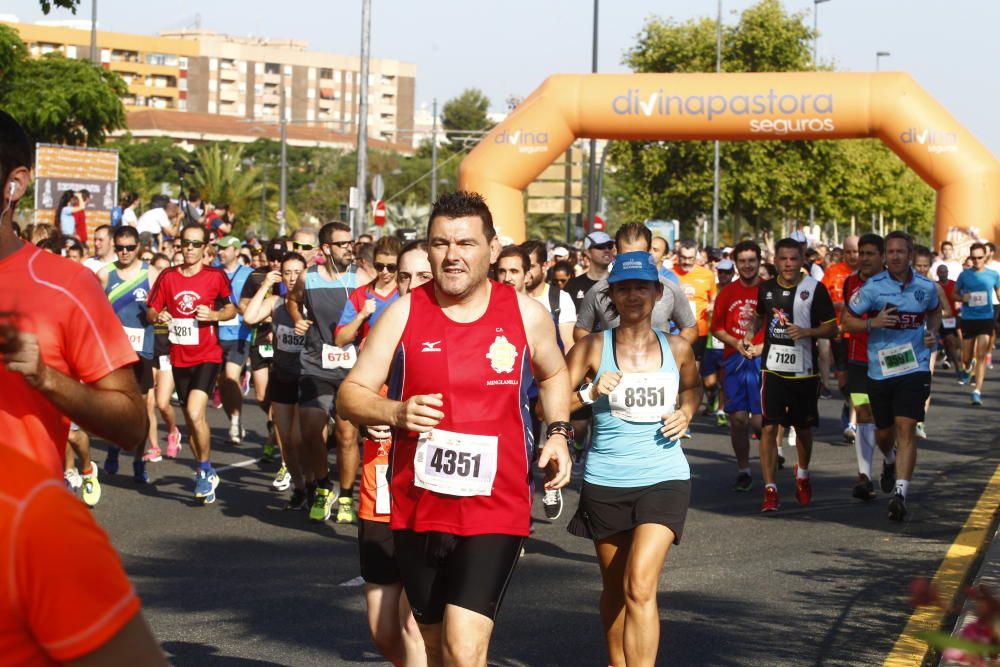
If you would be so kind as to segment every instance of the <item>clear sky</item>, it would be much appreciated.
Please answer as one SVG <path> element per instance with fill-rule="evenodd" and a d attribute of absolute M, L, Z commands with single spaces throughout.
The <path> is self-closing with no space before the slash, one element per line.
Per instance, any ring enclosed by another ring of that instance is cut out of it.
<path fill-rule="evenodd" d="M 417 64 L 417 104 L 427 106 L 434 97 L 443 102 L 470 87 L 479 87 L 491 98 L 494 110 L 503 110 L 507 95 L 527 96 L 549 73 L 590 71 L 593 0 L 373 0 L 372 56 L 404 60 Z M 1000 158 L 1000 0 L 830 0 L 818 6 L 820 60 L 850 71 L 874 70 L 876 51 L 889 51 L 892 56 L 882 59 L 882 68 L 907 71 Z M 359 53 L 361 0 L 233 0 L 136 2 L 132 0 L 99 0 L 99 27 L 116 31 L 155 34 L 161 29 L 190 26 L 200 12 L 202 27 L 232 34 L 303 39 L 312 49 L 341 53 Z M 716 0 L 604 0 L 600 4 L 599 71 L 623 72 L 622 57 L 649 15 L 669 16 L 679 21 L 716 13 Z M 43 18 L 37 0 L 6 0 L 1 11 L 29 21 Z M 723 0 L 723 22 L 735 23 L 737 11 L 754 4 L 753 0 Z M 807 12 L 811 24 L 813 0 L 783 0 L 787 10 Z M 84 0 L 78 16 L 90 18 L 90 0 Z M 49 18 L 69 18 L 67 10 L 54 10 Z"/>

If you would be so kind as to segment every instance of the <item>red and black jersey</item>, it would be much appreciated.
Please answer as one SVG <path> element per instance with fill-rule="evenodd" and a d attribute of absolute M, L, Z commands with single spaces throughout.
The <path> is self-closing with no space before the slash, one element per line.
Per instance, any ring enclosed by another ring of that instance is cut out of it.
<path fill-rule="evenodd" d="M 868 343 L 868 334 L 864 332 L 859 333 L 852 333 L 846 338 L 848 341 L 848 359 L 849 361 L 867 365 L 868 361 L 867 347 Z M 849 303 L 855 292 L 857 292 L 866 281 L 861 276 L 859 272 L 851 273 L 845 280 L 843 287 L 843 295 L 845 303 Z M 860 319 L 868 319 L 868 312 L 860 315 Z"/>

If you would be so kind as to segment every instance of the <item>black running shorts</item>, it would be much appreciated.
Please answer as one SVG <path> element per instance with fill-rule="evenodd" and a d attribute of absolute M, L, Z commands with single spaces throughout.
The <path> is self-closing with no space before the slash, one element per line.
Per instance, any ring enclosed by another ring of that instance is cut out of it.
<path fill-rule="evenodd" d="M 170 349 L 169 334 L 163 333 L 154 333 L 154 347 L 153 366 L 158 370 L 169 370 L 170 366 Z"/>
<path fill-rule="evenodd" d="M 989 336 L 993 334 L 994 328 L 994 321 L 991 319 L 960 319 L 959 324 L 963 338 L 967 340 L 973 339 L 977 336 L 982 335 Z"/>
<path fill-rule="evenodd" d="M 154 386 L 153 373 L 153 360 L 139 356 L 138 361 L 132 365 L 132 369 L 141 394 L 145 394 L 151 390 Z"/>
<path fill-rule="evenodd" d="M 388 522 L 381 522 L 359 519 L 358 538 L 361 576 L 366 583 L 378 585 L 389 585 L 401 583 L 400 571 L 394 557 L 394 538 Z"/>
<path fill-rule="evenodd" d="M 869 379 L 868 392 L 876 428 L 886 429 L 893 426 L 895 417 L 905 417 L 919 422 L 925 419 L 925 403 L 930 394 L 931 376 L 929 372 L 918 372 L 881 380 Z"/>
<path fill-rule="evenodd" d="M 515 567 L 525 538 L 519 536 L 495 534 L 464 536 L 438 532 L 418 532 L 404 529 L 393 531 L 396 560 L 415 620 L 420 624 L 433 625 L 442 622 L 446 605 L 461 607 L 495 620 Z"/>
<path fill-rule="evenodd" d="M 818 424 L 818 400 L 819 382 L 816 376 L 797 378 L 784 377 L 768 372 L 763 372 L 761 389 L 763 420 L 764 424 L 779 424 L 786 427 L 810 428 Z"/>
<path fill-rule="evenodd" d="M 186 406 L 190 391 L 199 390 L 211 395 L 221 366 L 217 363 L 204 363 L 189 367 L 176 367 L 172 368 L 177 395 L 181 405 Z"/>
<path fill-rule="evenodd" d="M 597 485 L 584 481 L 577 512 L 566 528 L 571 534 L 599 541 L 625 531 L 629 531 L 641 524 L 658 524 L 666 526 L 674 533 L 674 544 L 680 544 L 690 500 L 691 484 L 689 480 L 670 480 L 647 486 L 620 488 Z"/>
<path fill-rule="evenodd" d="M 300 396 L 299 379 L 298 377 L 290 379 L 282 377 L 277 374 L 272 372 L 268 378 L 267 391 L 268 400 L 273 403 L 289 405 L 298 405 Z"/>
<path fill-rule="evenodd" d="M 341 382 L 328 380 L 302 374 L 299 381 L 299 406 L 303 408 L 310 408 L 321 409 L 334 416 L 337 392 Z"/>
<path fill-rule="evenodd" d="M 252 371 L 256 371 L 270 367 L 273 360 L 274 349 L 270 344 L 251 344 L 249 354 L 250 367 Z M 266 348 L 270 356 L 264 356 L 262 348 Z"/>

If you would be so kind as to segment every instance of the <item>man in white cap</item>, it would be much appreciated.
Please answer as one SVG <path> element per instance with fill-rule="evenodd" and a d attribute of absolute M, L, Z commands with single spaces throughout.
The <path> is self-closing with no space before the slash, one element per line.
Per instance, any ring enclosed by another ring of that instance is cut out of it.
<path fill-rule="evenodd" d="M 587 272 L 569 280 L 564 288 L 573 300 L 578 312 L 586 294 L 594 284 L 609 276 L 609 268 L 615 256 L 615 242 L 605 231 L 595 231 L 586 235 L 584 239 L 584 251 L 590 261 Z"/>

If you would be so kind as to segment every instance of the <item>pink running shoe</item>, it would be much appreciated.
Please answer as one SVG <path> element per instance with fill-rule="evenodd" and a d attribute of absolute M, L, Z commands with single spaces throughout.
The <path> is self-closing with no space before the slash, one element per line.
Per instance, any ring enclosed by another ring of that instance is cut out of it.
<path fill-rule="evenodd" d="M 157 446 L 153 444 L 146 452 L 143 457 L 143 461 L 148 462 L 158 462 L 162 461 L 162 453 L 161 449 Z"/>
<path fill-rule="evenodd" d="M 221 395 L 217 385 L 213 390 L 212 397 L 212 403 L 213 407 L 217 410 L 222 407 Z"/>
<path fill-rule="evenodd" d="M 177 457 L 181 450 L 181 435 L 179 430 L 176 428 L 167 435 L 167 448 L 166 453 L 167 457 L 172 459 Z"/>

